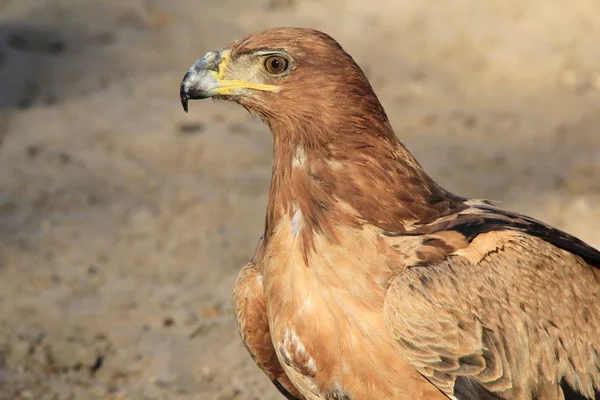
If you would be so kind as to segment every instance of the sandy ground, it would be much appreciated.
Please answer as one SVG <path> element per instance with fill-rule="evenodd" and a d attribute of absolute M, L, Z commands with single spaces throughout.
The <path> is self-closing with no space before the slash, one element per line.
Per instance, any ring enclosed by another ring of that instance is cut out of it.
<path fill-rule="evenodd" d="M 0 399 L 220 399 L 279 399 L 277 392 L 252 363 L 238 337 L 231 311 L 229 292 L 236 273 L 249 258 L 262 229 L 271 162 L 271 138 L 266 128 L 236 105 L 208 101 L 192 103 L 189 115 L 182 112 L 177 93 L 182 74 L 197 57 L 257 29 L 281 25 L 306 26 L 322 29 L 336 37 L 366 71 L 389 114 L 396 131 L 436 179 L 451 190 L 466 196 L 502 200 L 504 207 L 530 214 L 566 230 L 600 247 L 600 4 L 597 0 L 497 0 L 423 1 L 261 0 L 257 1 L 159 0 L 0 0 Z"/>

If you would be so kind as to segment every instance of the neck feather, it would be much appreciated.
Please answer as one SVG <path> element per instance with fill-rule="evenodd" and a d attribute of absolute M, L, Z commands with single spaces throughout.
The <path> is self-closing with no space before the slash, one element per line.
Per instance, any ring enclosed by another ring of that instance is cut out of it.
<path fill-rule="evenodd" d="M 463 200 L 444 190 L 431 179 L 401 142 L 396 138 L 384 113 L 366 119 L 364 111 L 359 119 L 350 117 L 320 121 L 311 120 L 297 121 L 268 121 L 274 138 L 274 153 L 272 178 L 267 211 L 265 236 L 267 240 L 282 218 L 293 220 L 297 224 L 294 234 L 299 234 L 304 247 L 311 247 L 314 234 L 324 234 L 329 240 L 336 241 L 336 233 L 341 226 L 359 227 L 365 224 L 371 224 L 387 231 L 402 232 L 409 230 L 413 224 L 430 222 L 453 209 Z"/>

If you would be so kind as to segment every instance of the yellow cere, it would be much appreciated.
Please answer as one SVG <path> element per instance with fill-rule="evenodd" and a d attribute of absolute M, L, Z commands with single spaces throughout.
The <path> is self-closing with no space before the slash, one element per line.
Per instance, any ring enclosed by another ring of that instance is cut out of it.
<path fill-rule="evenodd" d="M 221 58 L 221 61 L 219 62 L 218 75 L 217 74 L 218 80 L 222 79 L 224 75 L 224 71 L 226 66 L 229 62 L 230 58 L 230 51 L 229 50 L 225 50 L 220 53 Z"/>
<path fill-rule="evenodd" d="M 263 91 L 277 91 L 279 86 L 254 83 L 241 80 L 229 80 L 223 79 L 227 65 L 230 59 L 230 50 L 225 50 L 220 53 L 221 59 L 218 67 L 218 71 L 210 71 L 211 76 L 217 81 L 219 86 L 216 90 L 217 94 L 231 94 L 236 89 L 251 89 Z"/>

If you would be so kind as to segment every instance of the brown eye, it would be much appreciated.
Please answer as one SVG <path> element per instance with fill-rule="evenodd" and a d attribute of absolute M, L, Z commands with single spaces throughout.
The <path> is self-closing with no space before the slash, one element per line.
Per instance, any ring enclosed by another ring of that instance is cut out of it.
<path fill-rule="evenodd" d="M 288 69 L 289 64 L 288 60 L 283 57 L 279 56 L 269 56 L 265 61 L 265 67 L 268 72 L 275 75 L 280 74 L 284 72 Z"/>

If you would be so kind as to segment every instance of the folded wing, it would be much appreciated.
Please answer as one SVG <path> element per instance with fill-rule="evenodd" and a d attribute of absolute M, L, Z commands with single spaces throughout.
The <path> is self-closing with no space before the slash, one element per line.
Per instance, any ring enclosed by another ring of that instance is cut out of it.
<path fill-rule="evenodd" d="M 579 240 L 530 218 L 502 211 L 484 203 L 477 203 L 479 207 L 472 207 L 406 234 L 388 234 L 388 239 L 396 251 L 412 262 L 393 280 L 386 296 L 384 312 L 388 329 L 400 346 L 404 357 L 444 393 L 456 399 L 561 399 L 565 398 L 592 399 L 600 397 L 600 313 L 600 253 Z"/>

